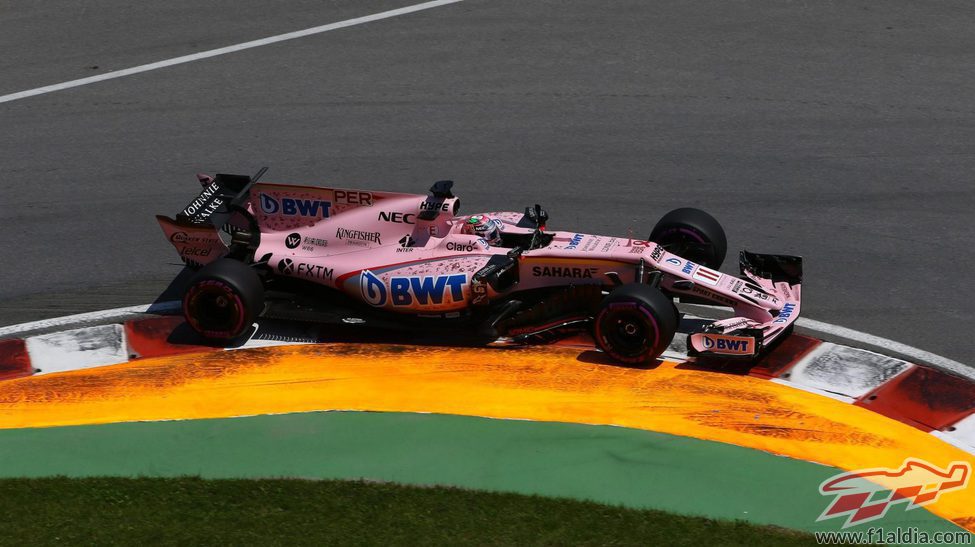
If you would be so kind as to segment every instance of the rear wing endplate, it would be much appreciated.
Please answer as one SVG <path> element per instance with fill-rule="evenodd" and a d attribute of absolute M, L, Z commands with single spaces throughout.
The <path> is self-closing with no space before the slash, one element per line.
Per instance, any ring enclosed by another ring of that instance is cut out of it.
<path fill-rule="evenodd" d="M 243 206 L 249 196 L 249 190 L 268 169 L 264 167 L 252 177 L 245 175 L 217 174 L 195 199 L 176 215 L 176 223 L 186 225 L 207 225 L 219 228 L 228 222 L 233 211 L 233 206 Z"/>

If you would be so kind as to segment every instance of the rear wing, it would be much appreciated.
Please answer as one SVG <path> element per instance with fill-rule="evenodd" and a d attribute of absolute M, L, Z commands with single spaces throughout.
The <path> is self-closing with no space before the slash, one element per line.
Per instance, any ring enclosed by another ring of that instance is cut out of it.
<path fill-rule="evenodd" d="M 176 215 L 176 222 L 180 224 L 207 225 L 219 228 L 228 222 L 233 211 L 233 206 L 243 206 L 248 199 L 250 189 L 263 174 L 268 170 L 264 167 L 252 177 L 244 175 L 218 174 L 212 178 L 210 184 L 205 187 L 197 198 Z"/>
<path fill-rule="evenodd" d="M 201 183 L 206 185 L 199 195 L 172 219 L 163 215 L 156 216 L 160 226 L 185 263 L 192 265 L 204 265 L 228 254 L 230 249 L 218 232 L 230 223 L 233 215 L 246 205 L 251 187 L 267 171 L 266 166 L 252 177 L 243 175 L 218 174 L 212 178 L 200 176 Z"/>

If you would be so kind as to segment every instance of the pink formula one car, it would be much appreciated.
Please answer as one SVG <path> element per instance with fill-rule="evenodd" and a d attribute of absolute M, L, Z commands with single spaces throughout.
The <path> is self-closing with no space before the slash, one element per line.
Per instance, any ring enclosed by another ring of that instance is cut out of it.
<path fill-rule="evenodd" d="M 538 205 L 523 212 L 494 212 L 458 217 L 460 205 L 449 180 L 438 182 L 424 195 L 263 183 L 255 182 L 264 170 L 253 178 L 239 175 L 198 176 L 205 190 L 173 219 L 158 215 L 160 225 L 185 262 L 200 269 L 184 293 L 183 310 L 188 325 L 209 339 L 232 340 L 246 334 L 258 316 L 330 323 L 360 323 L 386 327 L 444 330 L 524 341 L 543 339 L 574 328 L 590 328 L 600 349 L 624 363 L 642 363 L 658 357 L 670 344 L 681 320 L 673 299 L 729 306 L 735 317 L 710 323 L 688 338 L 691 355 L 754 358 L 790 332 L 800 310 L 801 258 L 744 252 L 740 256 L 741 278 L 718 272 L 727 250 L 724 231 L 713 217 L 697 209 L 678 209 L 663 216 L 646 240 L 546 230 L 547 213 Z"/>

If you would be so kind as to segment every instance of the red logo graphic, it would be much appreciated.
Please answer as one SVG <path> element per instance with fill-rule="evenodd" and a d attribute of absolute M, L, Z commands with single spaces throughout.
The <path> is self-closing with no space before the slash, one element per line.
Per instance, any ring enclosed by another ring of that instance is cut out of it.
<path fill-rule="evenodd" d="M 692 276 L 695 279 L 713 286 L 717 285 L 720 278 L 721 273 L 701 266 L 699 266 Z"/>
<path fill-rule="evenodd" d="M 935 502 L 943 493 L 967 487 L 972 467 L 968 461 L 954 461 L 945 469 L 941 469 L 926 461 L 913 458 L 906 458 L 899 469 L 881 468 L 866 469 L 843 473 L 829 478 L 820 485 L 819 490 L 823 496 L 836 496 L 816 522 L 833 518 L 846 517 L 844 528 L 882 518 L 891 506 L 901 503 L 907 503 L 905 510 L 911 510 Z"/>

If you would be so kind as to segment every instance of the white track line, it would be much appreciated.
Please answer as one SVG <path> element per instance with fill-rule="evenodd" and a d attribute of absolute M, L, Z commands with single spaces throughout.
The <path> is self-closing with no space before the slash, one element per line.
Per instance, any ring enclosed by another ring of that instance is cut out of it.
<path fill-rule="evenodd" d="M 813 331 L 825 333 L 871 345 L 903 355 L 969 378 L 975 379 L 975 372 L 972 368 L 954 360 L 888 339 L 872 335 L 844 327 L 806 318 L 799 318 L 796 323 L 799 326 Z"/>
<path fill-rule="evenodd" d="M 255 40 L 215 49 L 97 75 L 0 96 L 0 104 L 39 95 L 81 86 L 190 62 L 276 43 L 376 21 L 456 3 L 464 0 L 434 0 L 409 6 L 301 30 Z"/>
<path fill-rule="evenodd" d="M 800 327 L 816 332 L 828 334 L 844 339 L 867 344 L 914 359 L 923 364 L 928 364 L 967 378 L 975 380 L 975 368 L 939 355 L 924 350 L 888 339 L 836 325 L 802 317 L 800 317 L 795 324 Z M 728 311 L 728 308 L 721 306 L 698 304 L 691 304 L 696 308 L 701 308 Z"/>
<path fill-rule="evenodd" d="M 948 358 L 891 340 L 836 325 L 805 318 L 798 318 L 796 325 L 813 331 L 825 333 L 849 340 L 866 344 L 885 349 L 973 380 L 975 380 L 975 369 Z M 151 304 L 112 309 L 43 320 L 4 327 L 0 327 L 0 337 L 11 337 L 18 334 L 41 330 L 117 319 L 142 313 L 165 313 L 179 310 L 181 305 L 179 301 L 167 301 Z M 713 306 L 696 305 L 694 307 L 724 309 Z"/>
<path fill-rule="evenodd" d="M 65 316 L 8 326 L 0 328 L 0 337 L 9 337 L 19 334 L 48 329 L 116 320 L 144 313 L 165 313 L 180 310 L 181 304 L 178 300 L 157 303 L 126 307 Z"/>

